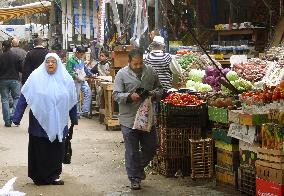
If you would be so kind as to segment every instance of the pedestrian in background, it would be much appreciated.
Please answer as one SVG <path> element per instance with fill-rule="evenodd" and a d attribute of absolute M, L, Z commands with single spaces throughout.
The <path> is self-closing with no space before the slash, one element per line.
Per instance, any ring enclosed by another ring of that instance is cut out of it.
<path fill-rule="evenodd" d="M 23 49 L 19 47 L 19 39 L 16 37 L 15 36 L 12 40 L 12 46 L 11 51 L 18 55 L 21 61 L 24 62 L 27 52 Z"/>
<path fill-rule="evenodd" d="M 75 85 L 73 80 L 68 73 L 62 63 L 58 55 L 54 53 L 49 53 L 45 58 L 44 62 L 31 74 L 22 88 L 22 92 L 17 105 L 13 119 L 14 124 L 19 125 L 28 104 L 31 109 L 29 115 L 29 126 L 28 130 L 29 134 L 28 159 L 28 175 L 36 185 L 63 185 L 64 181 L 59 178 L 62 171 L 62 165 L 64 153 L 65 139 L 68 133 L 68 114 L 71 119 L 71 126 L 78 124 L 77 113 L 76 108 L 77 98 Z"/>
<path fill-rule="evenodd" d="M 11 51 L 11 42 L 9 41 L 4 41 L 2 44 L 2 48 L 3 52 L 0 56 L 0 92 L 1 96 L 2 108 L 3 119 L 5 123 L 5 127 L 11 127 L 12 120 L 11 119 L 12 116 L 20 95 L 20 89 L 19 74 L 22 70 L 22 62 L 18 55 Z M 13 106 L 12 111 L 10 111 L 9 102 L 9 96 L 10 92 L 13 100 Z"/>
<path fill-rule="evenodd" d="M 81 116 L 89 118 L 90 107 L 91 103 L 91 99 L 92 93 L 90 88 L 86 80 L 85 79 L 86 75 L 86 71 L 88 74 L 89 71 L 83 59 L 86 51 L 84 47 L 80 46 L 78 46 L 74 55 L 70 57 L 67 61 L 66 68 L 70 75 L 71 75 L 75 82 L 77 92 L 78 100 L 77 108 L 78 116 Z M 81 111 L 80 109 L 80 96 L 81 90 L 83 93 L 83 103 Z"/>
<path fill-rule="evenodd" d="M 148 53 L 145 59 L 145 64 L 154 68 L 154 69 L 157 73 L 160 81 L 165 91 L 171 88 L 172 88 L 172 82 L 173 78 L 172 76 L 171 65 L 172 59 L 170 54 L 164 52 L 165 45 L 164 40 L 164 38 L 160 36 L 155 36 L 152 43 L 150 48 L 152 49 L 150 53 Z"/>
<path fill-rule="evenodd" d="M 31 73 L 43 63 L 45 57 L 49 51 L 43 45 L 43 40 L 40 38 L 35 38 L 33 42 L 34 48 L 27 53 L 24 63 L 23 68 L 22 83 L 23 85 Z"/>
<path fill-rule="evenodd" d="M 129 65 L 119 70 L 115 78 L 113 95 L 115 100 L 119 105 L 119 121 L 120 123 L 125 145 L 125 164 L 128 177 L 131 183 L 131 189 L 136 190 L 141 188 L 140 185 L 142 179 L 143 181 L 146 177 L 144 169 L 153 158 L 156 152 L 157 144 L 157 137 L 154 125 L 149 132 L 133 129 L 135 119 L 138 109 L 145 99 L 142 95 L 137 93 L 137 89 L 143 89 L 148 92 L 148 95 L 152 97 L 152 100 L 159 100 L 162 94 L 162 88 L 157 75 L 153 68 L 149 66 L 145 66 L 143 63 L 143 51 L 135 49 L 129 53 Z"/>

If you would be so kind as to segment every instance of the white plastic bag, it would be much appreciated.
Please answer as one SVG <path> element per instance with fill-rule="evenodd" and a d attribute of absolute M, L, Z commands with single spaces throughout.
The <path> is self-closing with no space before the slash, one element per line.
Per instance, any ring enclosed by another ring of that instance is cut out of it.
<path fill-rule="evenodd" d="M 11 179 L 2 187 L 4 188 L 0 189 L 0 196 L 25 196 L 25 193 L 17 191 L 14 191 L 13 189 L 13 185 L 17 178 L 18 177 L 15 177 Z"/>
<path fill-rule="evenodd" d="M 151 97 L 146 98 L 144 101 L 140 106 L 136 114 L 135 120 L 134 123 L 133 129 L 135 129 L 143 131 L 150 132 L 152 127 L 154 123 L 154 115 L 153 106 L 151 101 Z"/>

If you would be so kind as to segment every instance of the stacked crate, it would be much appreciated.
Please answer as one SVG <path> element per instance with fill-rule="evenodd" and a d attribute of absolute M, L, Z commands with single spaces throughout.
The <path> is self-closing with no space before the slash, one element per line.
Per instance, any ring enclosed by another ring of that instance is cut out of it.
<path fill-rule="evenodd" d="M 226 185 L 231 186 L 235 188 L 237 187 L 237 183 L 238 169 L 239 163 L 238 140 L 228 136 L 229 124 L 229 113 L 228 109 L 224 108 L 209 107 L 208 110 L 209 115 L 209 119 L 213 124 L 212 132 L 212 136 L 215 142 L 216 152 L 217 158 L 215 168 L 216 177 L 216 181 L 218 185 Z"/>
<path fill-rule="evenodd" d="M 255 164 L 257 157 L 257 149 L 258 145 L 256 144 L 251 144 L 244 142 L 240 140 L 239 145 L 240 153 L 239 158 L 240 156 L 240 166 L 238 172 L 239 175 L 238 180 L 239 190 L 244 193 L 248 195 L 254 196 L 255 194 L 255 190 L 256 184 L 255 186 L 256 176 L 256 171 Z"/>
<path fill-rule="evenodd" d="M 283 136 L 284 130 L 284 125 L 273 123 L 267 123 L 262 126 L 262 147 L 258 149 L 258 158 L 256 162 L 256 173 L 257 177 L 256 182 L 256 195 L 262 195 L 262 193 L 266 193 L 270 195 L 284 195 L 284 151 L 283 153 L 284 145 L 284 140 Z"/>
<path fill-rule="evenodd" d="M 255 195 L 255 186 L 256 171 L 255 162 L 257 158 L 258 138 L 260 134 L 260 125 L 267 120 L 267 115 L 261 114 L 249 114 L 245 113 L 241 110 L 229 111 L 229 121 L 231 122 L 229 130 L 229 135 L 239 140 L 239 155 L 240 165 L 238 169 L 238 189 L 243 193 L 250 195 Z"/>
<path fill-rule="evenodd" d="M 152 163 L 153 169 L 159 172 L 159 173 L 168 177 L 174 176 L 175 174 L 180 173 L 183 175 L 190 175 L 191 171 L 190 170 L 190 139 L 194 139 L 196 140 L 201 138 L 202 130 L 207 123 L 207 108 L 206 103 L 198 106 L 174 106 L 167 104 L 161 103 L 160 107 L 160 111 L 158 116 L 156 116 L 158 125 L 156 126 L 157 130 L 158 138 L 160 144 L 158 149 L 157 154 L 154 158 Z"/>
<path fill-rule="evenodd" d="M 191 148 L 191 171 L 192 169 L 191 177 L 192 179 L 203 178 L 212 178 L 213 176 L 214 161 L 213 160 L 213 141 L 210 137 L 206 139 L 196 140 L 190 140 Z"/>

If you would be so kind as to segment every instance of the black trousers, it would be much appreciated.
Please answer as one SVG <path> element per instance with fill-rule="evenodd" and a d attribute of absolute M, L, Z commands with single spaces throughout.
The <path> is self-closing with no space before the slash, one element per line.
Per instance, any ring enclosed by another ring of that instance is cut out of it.
<path fill-rule="evenodd" d="M 62 171 L 62 166 L 64 151 L 64 142 L 59 142 L 57 139 L 51 143 L 48 138 L 37 137 L 29 135 L 28 158 L 28 176 L 33 180 L 35 184 L 49 184 L 56 179 L 58 179 Z"/>

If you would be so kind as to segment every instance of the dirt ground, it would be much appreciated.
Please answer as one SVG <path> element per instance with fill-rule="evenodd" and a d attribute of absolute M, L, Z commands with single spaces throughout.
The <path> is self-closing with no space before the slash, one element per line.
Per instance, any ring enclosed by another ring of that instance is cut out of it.
<path fill-rule="evenodd" d="M 10 179 L 15 176 L 18 177 L 14 186 L 15 190 L 25 192 L 27 196 L 85 196 L 108 195 L 106 196 L 133 195 L 153 196 L 160 195 L 170 196 L 177 195 L 190 195 L 194 196 L 205 195 L 215 196 L 224 195 L 242 195 L 236 191 L 216 186 L 214 181 L 205 181 L 193 182 L 189 177 L 181 178 L 166 178 L 157 174 L 153 171 L 149 170 L 146 180 L 142 182 L 142 190 L 136 191 L 131 191 L 129 185 L 124 166 L 124 145 L 122 142 L 122 136 L 120 131 L 106 131 L 104 126 L 98 123 L 98 119 L 80 119 L 79 125 L 75 127 L 72 143 L 73 153 L 71 165 L 63 165 L 62 179 L 66 182 L 64 186 L 35 186 L 27 176 L 27 157 L 28 135 L 27 131 L 28 123 L 28 109 L 19 127 L 6 128 L 1 118 L 0 123 L 0 188 Z"/>

